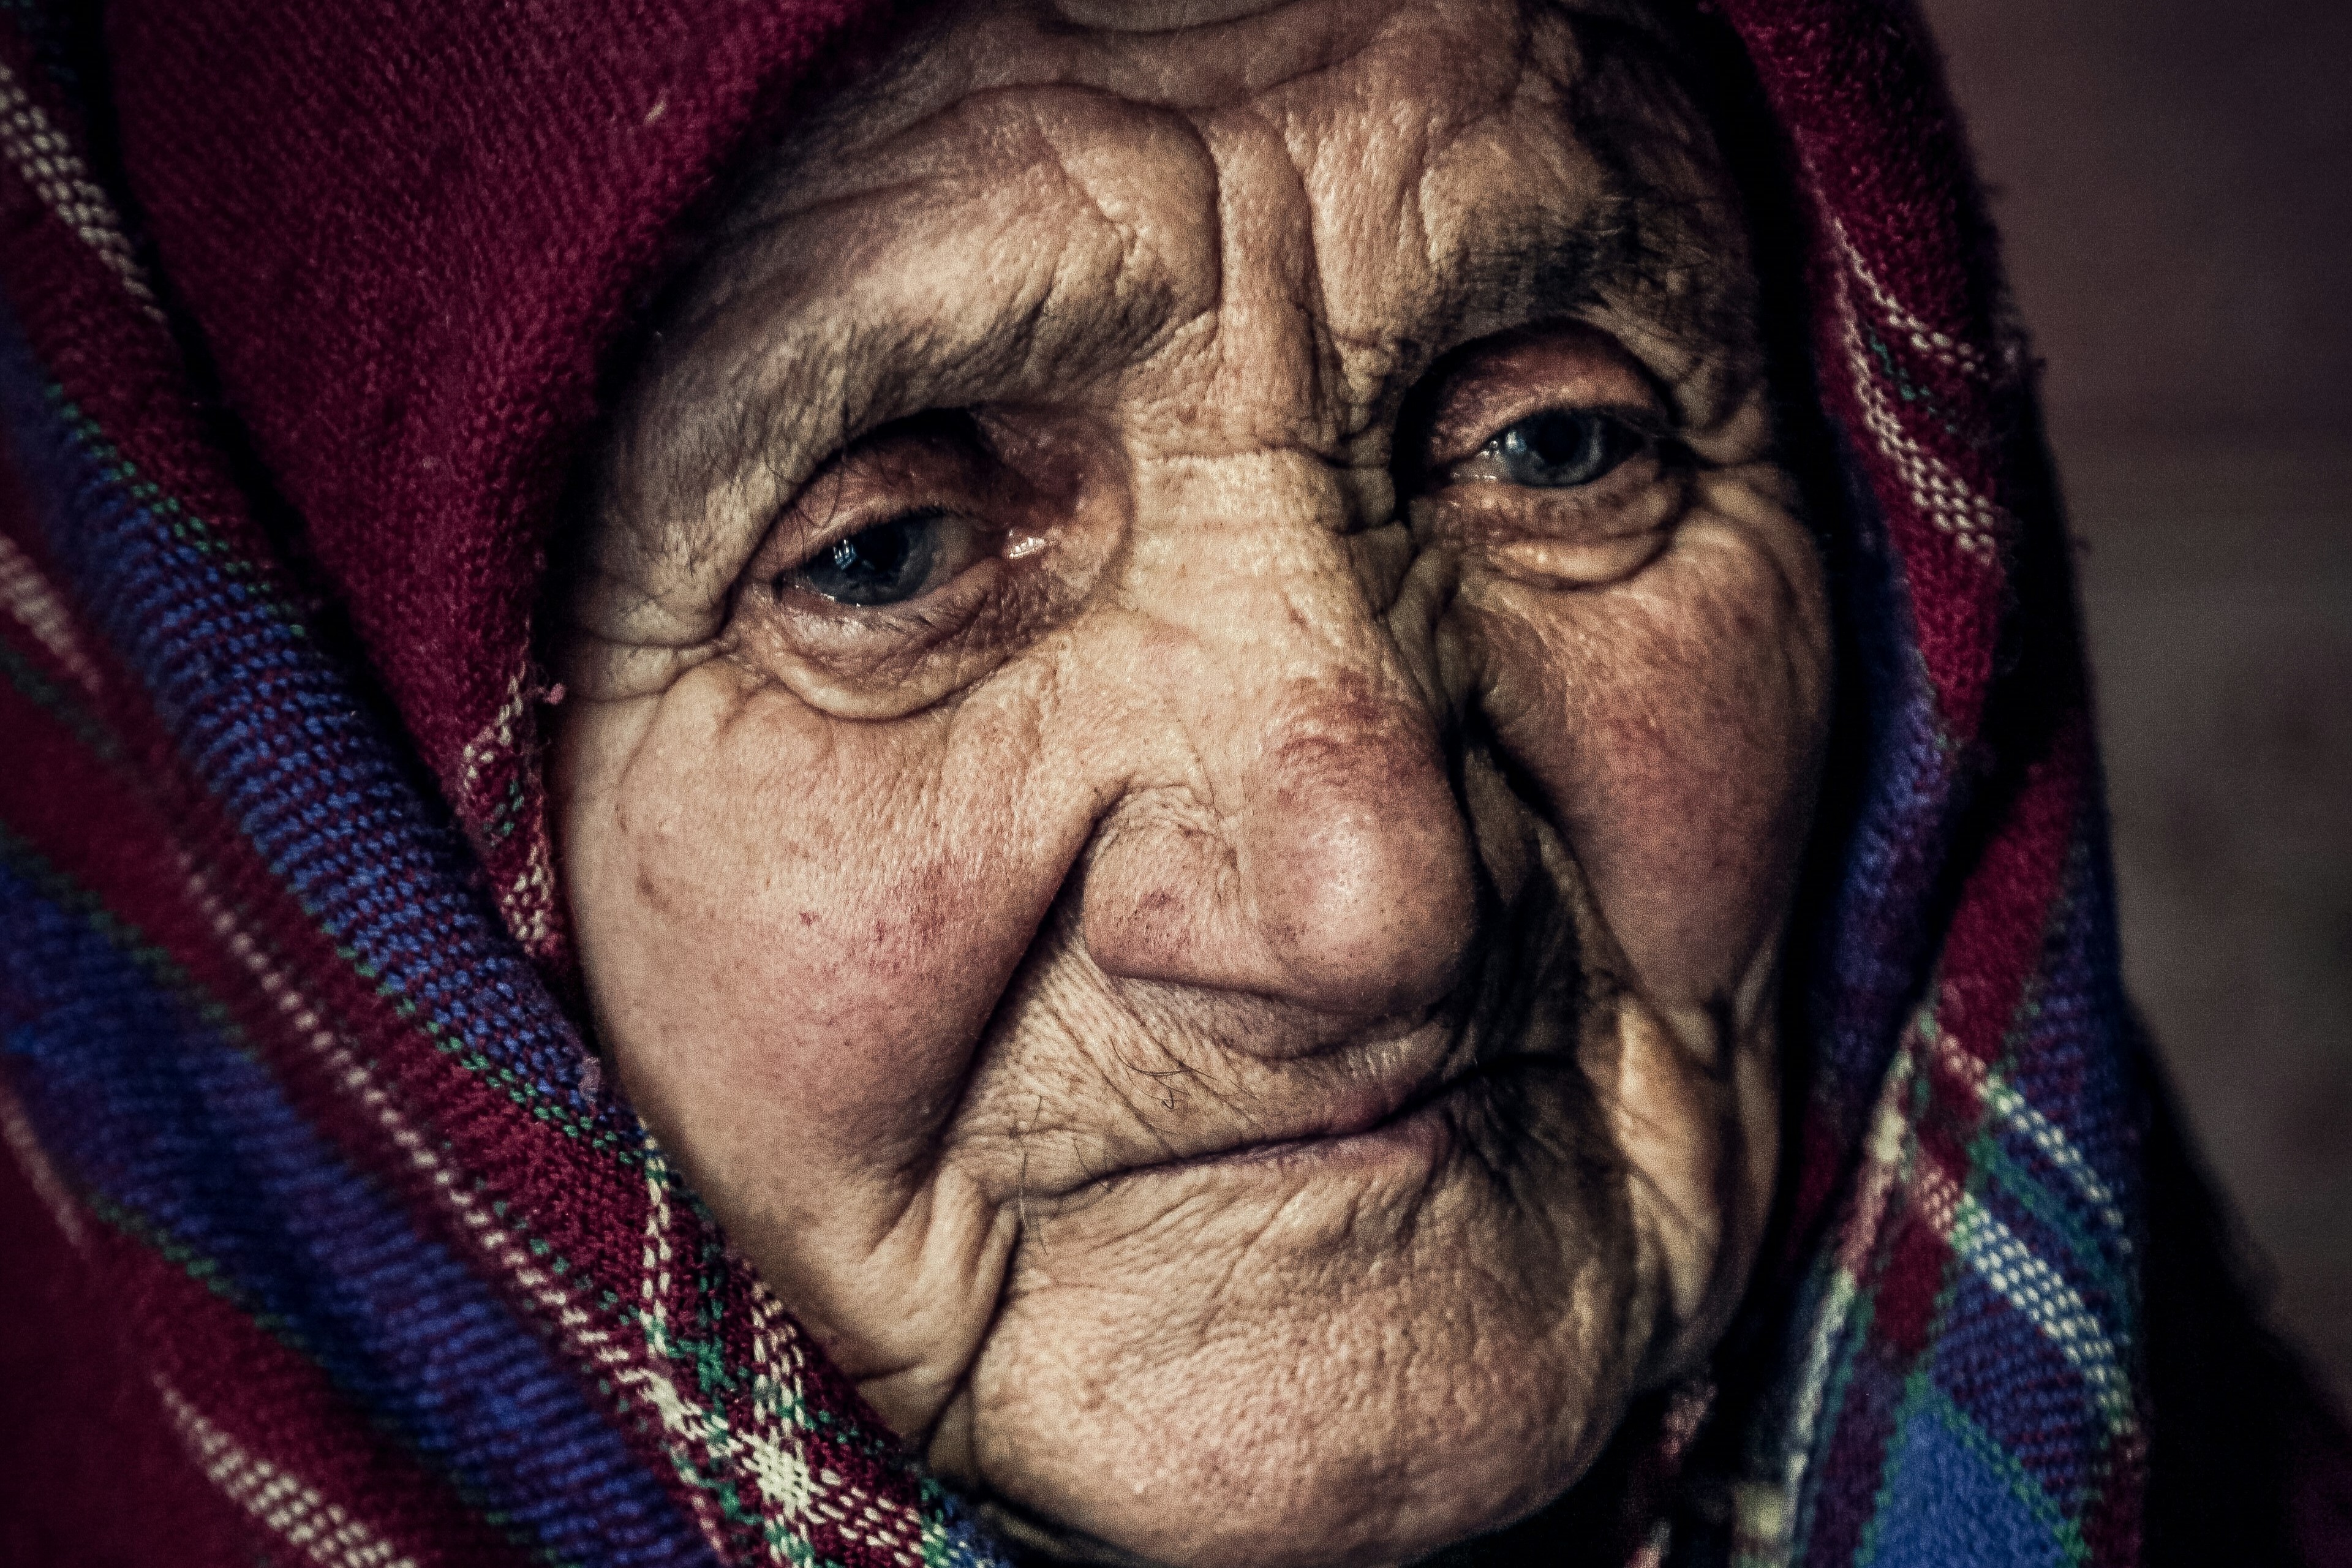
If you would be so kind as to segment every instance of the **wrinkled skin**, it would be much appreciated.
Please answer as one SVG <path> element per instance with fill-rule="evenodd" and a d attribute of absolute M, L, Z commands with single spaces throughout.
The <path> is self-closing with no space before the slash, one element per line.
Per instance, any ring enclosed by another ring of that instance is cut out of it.
<path fill-rule="evenodd" d="M 1188 1564 L 1395 1563 L 1525 1515 L 1574 1480 L 1636 1394 L 1700 1367 L 1745 1284 L 1770 1194 L 1779 956 L 1823 734 L 1828 647 L 1820 570 L 1772 447 L 1742 226 L 1705 130 L 1642 18 L 1490 1 L 1038 3 L 943 11 L 797 135 L 730 216 L 667 321 L 600 452 L 571 610 L 555 783 L 562 868 L 601 1036 L 628 1095 L 771 1285 L 910 1444 L 1065 1552 Z"/>

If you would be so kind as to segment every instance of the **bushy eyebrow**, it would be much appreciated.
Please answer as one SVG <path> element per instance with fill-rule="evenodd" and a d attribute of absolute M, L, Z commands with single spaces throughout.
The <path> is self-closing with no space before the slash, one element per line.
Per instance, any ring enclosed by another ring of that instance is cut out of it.
<path fill-rule="evenodd" d="M 1672 344 L 1732 348 L 1748 329 L 1740 300 L 1724 285 L 1738 275 L 1737 257 L 1723 250 L 1724 213 L 1706 211 L 1706 200 L 1635 182 L 1627 170 L 1606 173 L 1591 201 L 1573 215 L 1543 213 L 1481 238 L 1439 262 L 1432 312 L 1424 320 L 1394 323 L 1393 359 L 1362 413 L 1369 419 L 1392 419 L 1418 382 L 1446 354 L 1493 332 L 1580 319 L 1612 327 L 1637 319 L 1643 331 Z"/>

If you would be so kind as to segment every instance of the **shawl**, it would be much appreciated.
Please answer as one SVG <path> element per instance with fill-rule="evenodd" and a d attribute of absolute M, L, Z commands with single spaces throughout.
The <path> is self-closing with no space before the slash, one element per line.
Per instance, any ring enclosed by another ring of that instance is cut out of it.
<path fill-rule="evenodd" d="M 613 349 L 727 174 L 817 85 L 872 52 L 891 22 L 879 0 L 451 0 L 65 4 L 0 4 L 0 1103 L 10 1318 L 0 1553 L 20 1561 L 948 1567 L 1007 1562 L 964 1504 L 915 1464 L 719 1235 L 583 1047 L 541 783 L 544 688 L 533 645 L 548 542 Z M 1932 47 L 1907 0 L 1716 0 L 1705 16 L 1760 129 L 1739 146 L 1791 307 L 1779 324 L 1818 409 L 1818 500 L 1842 627 L 1837 752 L 1794 963 L 1786 1167 L 1770 1255 L 1718 1363 L 1719 1391 L 1636 1414 L 1597 1476 L 1618 1560 L 1827 1564 L 2123 1564 L 2194 1542 L 2344 1543 L 2343 1443 L 2238 1301 L 2222 1220 L 2185 1153 L 2120 991 L 2102 797 L 2063 531 L 1993 244 Z M 2279 1478 L 2325 1448 L 2336 1465 L 2289 1522 Z M 2228 1363 L 2227 1389 L 2167 1394 L 2172 1362 Z M 2202 1485 L 2149 1486 L 2202 1465 L 2237 1489 L 2213 1519 Z M 2296 1438 L 2255 1408 L 2303 1410 Z"/>

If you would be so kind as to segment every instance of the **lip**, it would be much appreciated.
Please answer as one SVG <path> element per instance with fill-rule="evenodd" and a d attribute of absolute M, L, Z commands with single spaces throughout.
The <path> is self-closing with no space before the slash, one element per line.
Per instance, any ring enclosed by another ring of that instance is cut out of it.
<path fill-rule="evenodd" d="M 1466 1078 L 1448 1081 L 1426 1095 L 1417 1097 L 1392 1114 L 1362 1129 L 1241 1145 L 1197 1163 L 1204 1165 L 1272 1166 L 1288 1169 L 1308 1164 L 1368 1169 L 1404 1160 L 1433 1166 L 1451 1151 L 1454 1131 L 1446 1107 L 1472 1082 Z"/>
<path fill-rule="evenodd" d="M 1267 1167 L 1294 1170 L 1303 1166 L 1368 1169 L 1405 1161 L 1434 1166 L 1451 1151 L 1454 1134 L 1449 1107 L 1479 1081 L 1479 1073 L 1459 1072 L 1433 1083 L 1369 1089 L 1331 1108 L 1298 1131 L 1249 1140 L 1198 1152 L 1125 1166 L 1101 1175 L 1096 1184 L 1114 1184 L 1137 1176 Z"/>

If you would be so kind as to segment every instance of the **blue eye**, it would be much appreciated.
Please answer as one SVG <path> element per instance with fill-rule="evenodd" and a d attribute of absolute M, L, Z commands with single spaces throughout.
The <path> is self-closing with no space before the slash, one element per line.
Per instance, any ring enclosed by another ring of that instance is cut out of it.
<path fill-rule="evenodd" d="M 947 514 L 940 509 L 924 509 L 879 523 L 826 545 L 800 566 L 779 579 L 778 589 L 792 584 L 844 605 L 862 606 L 891 605 L 918 596 L 929 587 L 942 552 L 941 532 Z"/>
<path fill-rule="evenodd" d="M 1642 449 L 1645 438 L 1616 417 L 1596 411 L 1549 409 L 1515 422 L 1489 440 L 1481 455 L 1495 462 L 1497 477 L 1509 483 L 1538 489 L 1570 489 L 1596 481 Z"/>

